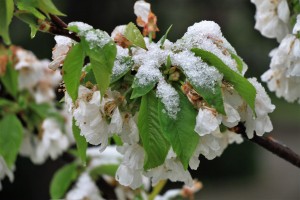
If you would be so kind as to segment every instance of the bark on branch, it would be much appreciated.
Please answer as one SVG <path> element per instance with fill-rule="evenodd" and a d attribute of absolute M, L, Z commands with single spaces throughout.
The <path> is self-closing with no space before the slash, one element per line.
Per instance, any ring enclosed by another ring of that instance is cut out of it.
<path fill-rule="evenodd" d="M 252 139 L 248 139 L 247 135 L 246 136 L 245 128 L 243 124 L 239 124 L 236 129 L 235 132 L 240 134 L 243 135 L 244 138 L 246 138 L 250 141 L 266 149 L 276 155 L 292 164 L 297 167 L 300 168 L 300 156 L 288 147 L 285 145 L 284 145 L 273 138 L 269 136 L 264 136 L 260 137 L 255 135 L 254 136 Z"/>
<path fill-rule="evenodd" d="M 74 33 L 70 33 L 66 28 L 67 28 L 67 24 L 62 20 L 58 17 L 54 15 L 50 14 L 51 22 L 56 26 L 51 26 L 49 33 L 56 35 L 60 35 L 68 37 L 74 40 L 75 41 L 80 42 L 80 38 L 75 34 Z"/>

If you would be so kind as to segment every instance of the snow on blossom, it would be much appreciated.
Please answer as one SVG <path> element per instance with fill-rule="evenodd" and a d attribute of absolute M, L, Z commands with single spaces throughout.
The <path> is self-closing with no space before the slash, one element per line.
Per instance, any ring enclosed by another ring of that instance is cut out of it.
<path fill-rule="evenodd" d="M 52 60 L 54 60 L 50 63 L 49 64 L 49 68 L 53 70 L 55 70 L 62 66 L 67 54 L 72 46 L 73 42 L 74 43 L 70 38 L 63 36 L 55 36 L 54 38 L 56 42 L 56 44 L 52 52 Z"/>
<path fill-rule="evenodd" d="M 135 65 L 139 67 L 136 76 L 139 85 L 147 85 L 154 82 L 158 82 L 162 77 L 162 75 L 159 69 L 163 63 L 164 64 L 166 62 L 170 52 L 167 50 L 163 50 L 161 49 L 159 44 L 151 43 L 147 45 L 148 51 L 147 51 L 143 49 L 138 49 L 134 51 L 133 50 L 133 54 L 132 58 L 135 64 Z"/>
<path fill-rule="evenodd" d="M 9 178 L 10 182 L 13 182 L 14 178 L 14 175 L 11 169 L 10 170 L 6 163 L 3 157 L 1 155 L 0 157 L 0 191 L 2 190 L 2 186 L 1 181 L 2 180 L 7 176 Z"/>
<path fill-rule="evenodd" d="M 136 1 L 134 5 L 134 13 L 136 16 L 141 18 L 143 22 L 148 23 L 148 18 L 149 14 L 151 11 L 151 5 L 143 0 L 138 0 L 140 1 Z"/>
<path fill-rule="evenodd" d="M 82 173 L 73 187 L 66 195 L 66 200 L 83 200 L 87 199 L 96 200 L 100 200 L 104 199 L 101 195 L 99 190 L 96 184 L 89 175 L 88 173 Z"/>
<path fill-rule="evenodd" d="M 212 91 L 216 82 L 220 82 L 222 79 L 222 75 L 213 67 L 211 67 L 203 61 L 198 57 L 195 56 L 192 52 L 186 51 L 182 51 L 182 52 L 175 54 L 171 54 L 171 59 L 172 65 L 177 66 L 183 69 L 184 72 L 187 76 L 190 82 L 195 85 L 201 87 L 211 89 Z"/>
<path fill-rule="evenodd" d="M 82 22 L 70 22 L 68 25 L 68 27 L 75 27 L 77 28 L 79 33 L 83 33 L 87 31 L 92 30 L 93 28 L 92 26 Z"/>
<path fill-rule="evenodd" d="M 129 52 L 127 48 L 126 49 L 121 47 L 117 45 L 117 54 L 112 71 L 112 77 L 117 77 L 127 71 L 131 66 L 131 60 L 129 56 Z"/>
<path fill-rule="evenodd" d="M 119 34 L 124 35 L 126 27 L 126 25 L 120 25 L 116 27 L 114 27 L 116 28 L 112 31 L 111 36 L 112 39 L 117 38 L 115 37 Z"/>
<path fill-rule="evenodd" d="M 251 2 L 255 4 L 256 8 L 256 12 L 255 17 L 256 21 L 255 28 L 260 31 L 263 36 L 270 38 L 275 38 L 280 42 L 289 32 L 290 26 L 289 28 L 290 12 L 288 2 L 287 0 L 263 0 L 265 1 L 259 0 L 251 0 Z"/>
<path fill-rule="evenodd" d="M 157 87 L 156 95 L 160 98 L 162 103 L 164 104 L 165 110 L 170 117 L 174 119 L 176 119 L 176 117 L 177 113 L 180 111 L 179 103 L 180 103 L 179 95 L 175 89 L 163 79 L 161 79 L 158 84 Z"/>
<path fill-rule="evenodd" d="M 239 73 L 238 68 L 236 61 L 232 58 L 231 53 L 236 54 L 235 50 L 230 44 L 223 36 L 219 25 L 212 21 L 202 21 L 189 27 L 187 31 L 181 39 L 177 40 L 174 45 L 174 49 L 182 51 L 187 50 L 194 48 L 199 48 L 210 52 L 214 54 L 220 58 L 223 62 L 233 70 Z M 246 72 L 247 68 L 244 66 L 242 74 Z"/>
<path fill-rule="evenodd" d="M 112 40 L 111 39 L 109 35 L 105 32 L 98 29 L 93 29 L 93 27 L 85 23 L 81 22 L 70 22 L 68 25 L 68 27 L 74 28 L 76 27 L 78 31 L 78 36 L 82 37 L 86 38 L 85 39 L 88 43 L 91 49 L 98 47 L 102 48 L 103 47 L 108 43 Z"/>

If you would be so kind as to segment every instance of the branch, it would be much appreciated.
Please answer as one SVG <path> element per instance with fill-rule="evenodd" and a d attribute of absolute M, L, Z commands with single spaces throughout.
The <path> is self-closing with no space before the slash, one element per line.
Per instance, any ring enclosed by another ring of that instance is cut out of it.
<path fill-rule="evenodd" d="M 263 137 L 256 136 L 254 133 L 254 137 L 251 139 L 249 139 L 248 138 L 245 131 L 245 127 L 243 124 L 239 124 L 236 128 L 235 126 L 235 132 L 240 134 L 243 135 L 244 138 L 246 138 L 250 141 L 255 143 L 260 146 L 264 148 L 283 159 L 289 162 L 295 166 L 299 168 L 300 168 L 300 155 L 297 154 L 292 150 L 288 147 L 280 143 L 271 137 L 269 136 L 261 136 Z"/>
<path fill-rule="evenodd" d="M 54 15 L 50 14 L 51 22 L 56 26 L 51 26 L 49 33 L 56 35 L 60 35 L 68 37 L 78 42 L 80 42 L 80 38 L 75 34 L 74 33 L 70 33 L 66 28 L 67 28 L 67 24 L 62 20 L 58 17 Z"/>

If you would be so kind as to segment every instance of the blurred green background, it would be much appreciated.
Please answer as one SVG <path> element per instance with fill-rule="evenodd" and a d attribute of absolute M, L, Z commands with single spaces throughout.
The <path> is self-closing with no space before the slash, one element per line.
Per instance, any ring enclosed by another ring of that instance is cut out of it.
<path fill-rule="evenodd" d="M 192 172 L 194 176 L 204 183 L 204 189 L 198 193 L 197 199 L 247 199 L 300 200 L 300 170 L 252 143 L 246 142 L 241 145 L 232 145 L 224 153 L 222 157 L 211 161 L 202 158 L 199 170 Z M 255 6 L 248 0 L 162 0 L 158 1 L 149 1 L 152 5 L 152 11 L 157 15 L 159 31 L 158 40 L 172 23 L 173 25 L 168 37 L 173 42 L 180 38 L 186 31 L 187 27 L 202 20 L 213 20 L 221 26 L 223 34 L 249 66 L 247 77 L 257 77 L 260 81 L 260 76 L 267 70 L 270 60 L 268 53 L 274 48 L 278 46 L 276 40 L 262 37 L 260 33 L 254 29 Z M 83 1 L 75 0 L 55 0 L 56 6 L 68 16 L 63 18 L 65 22 L 82 21 L 110 33 L 118 25 L 125 24 L 136 19 L 133 10 L 134 0 L 87 0 Z M 16 167 L 15 181 L 12 185 L 5 179 L 3 190 L 0 194 L 0 199 L 49 199 L 48 190 L 49 181 L 55 170 L 66 162 L 63 158 L 55 162 L 49 161 L 44 166 L 33 166 L 28 159 L 20 158 Z M 300 154 L 300 104 L 287 104 L 283 99 L 277 98 L 271 93 L 272 101 L 277 107 L 274 113 L 270 116 L 273 122 L 274 131 L 270 134 Z M 15 18 L 10 29 L 13 43 L 34 52 L 38 57 L 51 59 L 51 51 L 55 43 L 52 35 L 38 33 L 35 39 L 30 40 L 30 31 L 28 27 Z M 179 184 L 169 184 L 168 187 L 175 187 Z"/>

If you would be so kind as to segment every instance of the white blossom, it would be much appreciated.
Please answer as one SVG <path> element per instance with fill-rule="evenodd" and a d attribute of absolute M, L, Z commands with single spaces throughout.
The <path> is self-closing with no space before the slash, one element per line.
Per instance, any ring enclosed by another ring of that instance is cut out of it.
<path fill-rule="evenodd" d="M 99 91 L 94 92 L 80 85 L 79 91 L 83 91 L 83 92 L 77 101 L 77 105 L 78 105 L 74 111 L 73 115 L 75 120 L 81 131 L 81 135 L 83 135 L 90 144 L 97 145 L 101 144 L 101 150 L 104 150 L 108 144 L 108 139 L 109 135 L 108 128 L 108 124 L 106 120 L 100 111 L 100 101 L 101 97 Z"/>
<path fill-rule="evenodd" d="M 10 182 L 13 182 L 14 178 L 14 175 L 11 169 L 10 170 L 6 163 L 3 157 L 1 155 L 0 157 L 0 191 L 2 190 L 2 186 L 1 181 L 2 180 L 7 176 L 9 178 Z"/>
<path fill-rule="evenodd" d="M 194 130 L 201 136 L 203 136 L 211 133 L 218 129 L 221 122 L 220 116 L 216 116 L 216 114 L 212 113 L 214 112 L 210 110 L 203 108 L 205 109 L 200 108 L 196 119 L 196 125 Z"/>
<path fill-rule="evenodd" d="M 143 0 L 138 0 L 140 1 L 136 1 L 134 5 L 134 12 L 136 16 L 141 18 L 143 22 L 147 23 L 148 21 L 148 16 L 151 11 L 151 5 Z"/>
<path fill-rule="evenodd" d="M 119 134 L 123 142 L 129 144 L 133 144 L 138 143 L 139 139 L 139 133 L 137 125 L 137 115 L 133 116 L 132 116 L 129 114 L 125 114 L 123 123 L 123 127 L 121 133 Z"/>
<path fill-rule="evenodd" d="M 198 167 L 200 163 L 199 156 L 201 154 L 207 158 L 209 160 L 211 160 L 221 155 L 228 145 L 234 143 L 234 142 L 239 144 L 243 141 L 242 136 L 233 132 L 227 130 L 224 132 L 220 132 L 219 128 L 217 130 L 211 133 L 212 134 L 205 135 L 200 138 L 200 141 L 189 163 L 189 165 L 192 169 L 196 170 Z"/>
<path fill-rule="evenodd" d="M 139 187 L 143 184 L 143 176 L 142 176 L 144 160 L 144 151 L 142 147 L 140 145 L 136 144 L 131 145 L 125 144 L 122 145 L 124 146 L 118 147 L 118 151 L 122 154 L 124 155 L 124 156 L 123 160 L 116 173 L 116 179 L 121 185 L 132 187 L 130 188 L 135 189 Z"/>
<path fill-rule="evenodd" d="M 300 102 L 300 91 L 298 88 L 300 81 L 300 40 L 293 35 L 287 35 L 281 42 L 278 48 L 277 48 L 270 52 L 271 60 L 270 69 L 262 75 L 262 80 L 267 82 L 268 86 L 271 91 L 275 91 L 278 97 L 283 97 L 289 102 L 297 101 Z"/>
<path fill-rule="evenodd" d="M 126 25 L 120 25 L 114 28 L 116 29 L 113 30 L 111 34 L 111 38 L 113 39 L 119 34 L 124 35 L 126 27 Z"/>
<path fill-rule="evenodd" d="M 292 33 L 294 34 L 298 34 L 300 30 L 300 15 L 297 15 L 297 17 L 296 24 L 294 25 Z"/>
<path fill-rule="evenodd" d="M 226 127 L 231 128 L 239 124 L 241 118 L 240 117 L 239 113 L 238 112 L 234 107 L 229 104 L 225 102 L 224 103 L 224 107 L 226 114 L 226 116 L 222 116 L 222 122 Z"/>
<path fill-rule="evenodd" d="M 192 186 L 193 182 L 192 178 L 189 172 L 189 171 L 184 169 L 182 164 L 178 159 L 172 149 L 170 149 L 166 159 L 163 165 L 157 167 L 145 172 L 145 176 L 149 177 L 151 180 L 153 186 L 157 184 L 160 180 L 164 180 L 168 179 L 172 181 L 173 182 L 181 181 L 185 183 L 186 185 L 191 186 Z"/>
<path fill-rule="evenodd" d="M 26 131 L 23 140 L 20 150 L 21 155 L 30 157 L 33 163 L 37 164 L 41 164 L 45 162 L 48 157 L 54 160 L 64 152 L 69 146 L 69 141 L 66 135 L 62 131 L 60 125 L 53 119 L 49 118 L 44 120 L 42 124 L 42 128 L 39 134 L 35 135 Z"/>
<path fill-rule="evenodd" d="M 21 49 L 17 49 L 16 54 L 18 61 L 15 66 L 15 70 L 19 71 L 18 81 L 19 87 L 20 90 L 27 89 L 32 89 L 38 82 L 41 78 L 43 74 L 43 70 L 41 68 L 40 64 L 35 56 L 32 52 Z"/>
<path fill-rule="evenodd" d="M 268 114 L 272 112 L 275 108 L 265 90 L 260 83 L 257 82 L 256 78 L 250 78 L 252 79 L 248 79 L 253 85 L 256 89 L 257 95 L 256 93 L 255 106 L 256 118 L 248 105 L 248 107 L 245 121 L 246 131 L 248 138 L 252 138 L 255 131 L 258 136 L 262 136 L 265 132 L 269 132 L 272 131 L 273 127 L 269 117 Z"/>
<path fill-rule="evenodd" d="M 55 89 L 59 84 L 61 80 L 61 76 L 59 72 L 48 69 L 49 61 L 47 60 L 38 60 L 32 52 L 21 49 L 17 49 L 16 54 L 18 61 L 15 66 L 15 69 L 19 72 L 18 79 L 19 89 L 22 90 L 26 89 L 32 94 L 34 98 L 37 103 L 48 103 L 52 102 L 55 97 Z"/>
<path fill-rule="evenodd" d="M 95 183 L 91 178 L 88 173 L 84 173 L 80 175 L 80 176 L 74 187 L 66 194 L 66 200 L 83 200 L 87 199 L 94 200 L 100 200 L 104 199 L 101 195 L 99 190 Z"/>
<path fill-rule="evenodd" d="M 250 1 L 256 5 L 256 13 L 255 17 L 256 21 L 255 28 L 260 31 L 263 36 L 270 38 L 277 38 L 277 41 L 281 41 L 289 32 L 290 27 L 289 29 L 290 12 L 287 0 L 275 0 L 277 1 L 269 0 L 252 0 Z"/>
<path fill-rule="evenodd" d="M 64 36 L 55 36 L 54 38 L 56 42 L 56 44 L 52 52 L 52 57 L 53 61 L 49 64 L 49 68 L 53 70 L 56 70 L 57 68 L 62 66 L 67 54 L 72 46 L 74 42 L 69 38 Z"/>
<path fill-rule="evenodd" d="M 193 48 L 199 48 L 211 52 L 219 58 L 228 66 L 233 70 L 239 73 L 238 68 L 237 62 L 232 58 L 231 53 L 236 54 L 235 49 L 231 45 L 223 36 L 219 25 L 212 21 L 206 21 L 204 20 L 189 27 L 187 31 L 181 39 L 177 40 L 174 45 L 173 49 L 181 51 L 187 50 L 191 50 Z M 242 74 L 246 73 L 247 67 L 245 64 L 243 67 Z"/>
<path fill-rule="evenodd" d="M 112 165 L 110 164 L 118 165 L 121 163 L 123 156 L 116 150 L 116 146 L 108 146 L 104 151 L 100 153 L 98 148 L 96 147 L 91 147 L 87 149 L 87 155 L 90 159 L 87 169 L 88 171 L 100 166 L 105 165 Z"/>

